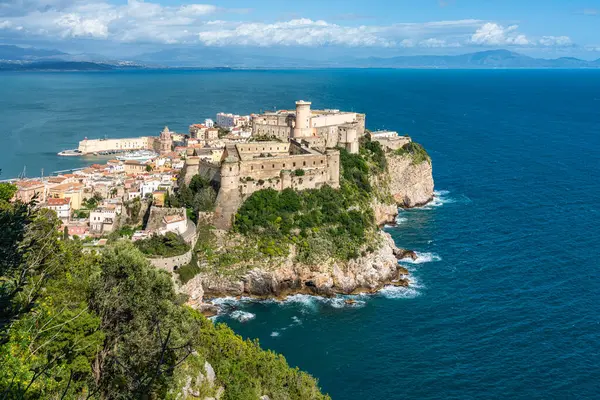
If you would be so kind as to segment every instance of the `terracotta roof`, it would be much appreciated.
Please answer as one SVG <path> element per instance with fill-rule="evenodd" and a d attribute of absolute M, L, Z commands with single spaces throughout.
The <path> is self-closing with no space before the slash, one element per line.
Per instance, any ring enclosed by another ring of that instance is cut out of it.
<path fill-rule="evenodd" d="M 80 190 L 83 188 L 83 184 L 77 183 L 65 183 L 50 188 L 50 190 L 55 191 L 61 191 L 76 190 Z"/>
<path fill-rule="evenodd" d="M 140 165 L 142 164 L 138 161 L 134 160 L 129 160 L 125 161 L 125 164 L 128 165 Z"/>
<path fill-rule="evenodd" d="M 70 203 L 70 199 L 68 198 L 48 198 L 47 201 L 48 206 L 58 206 L 65 205 Z"/>
<path fill-rule="evenodd" d="M 185 218 L 180 215 L 174 215 L 170 216 L 166 216 L 163 218 L 165 223 L 169 224 L 172 223 L 180 222 L 185 220 Z"/>
<path fill-rule="evenodd" d="M 20 181 L 16 182 L 16 185 L 20 188 L 28 188 L 36 186 L 43 185 L 43 182 L 35 180 L 30 180 L 32 181 Z"/>
<path fill-rule="evenodd" d="M 61 183 L 67 179 L 68 178 L 66 178 L 62 176 L 58 176 L 54 177 L 50 177 L 48 180 L 48 182 L 53 183 Z"/>

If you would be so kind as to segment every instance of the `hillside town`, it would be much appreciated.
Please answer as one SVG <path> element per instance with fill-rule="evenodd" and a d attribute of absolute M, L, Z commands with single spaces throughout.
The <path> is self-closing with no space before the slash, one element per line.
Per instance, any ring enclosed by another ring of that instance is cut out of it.
<path fill-rule="evenodd" d="M 239 205 L 255 191 L 269 187 L 276 190 L 318 188 L 324 185 L 338 187 L 340 169 L 339 148 L 357 154 L 360 138 L 365 135 L 365 114 L 335 110 L 310 110 L 311 102 L 297 101 L 295 110 L 279 110 L 262 114 L 240 115 L 222 113 L 216 114 L 216 123 L 211 119 L 190 125 L 187 133 L 176 133 L 166 127 L 156 136 L 116 139 L 83 139 L 77 149 L 58 153 L 62 155 L 114 155 L 114 159 L 72 171 L 42 178 L 14 180 L 18 189 L 14 198 L 25 202 L 36 201 L 39 206 L 54 211 L 63 223 L 62 229 L 65 235 L 87 241 L 90 246 L 102 246 L 109 235 L 126 231 L 134 241 L 171 232 L 181 235 L 190 243 L 195 239 L 189 234 L 193 225 L 186 201 L 176 201 L 176 195 L 182 185 L 190 185 L 194 176 L 200 176 L 216 189 L 212 207 L 213 221 L 218 228 L 229 229 Z M 391 131 L 369 132 L 371 138 L 392 149 L 399 149 L 411 139 Z"/>

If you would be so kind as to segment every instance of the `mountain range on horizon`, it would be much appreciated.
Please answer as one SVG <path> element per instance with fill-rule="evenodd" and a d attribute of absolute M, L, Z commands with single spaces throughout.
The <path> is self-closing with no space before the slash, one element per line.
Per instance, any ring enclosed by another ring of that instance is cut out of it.
<path fill-rule="evenodd" d="M 564 57 L 553 59 L 536 58 L 506 50 L 489 50 L 458 55 L 411 55 L 407 56 L 354 58 L 350 57 L 321 60 L 298 57 L 294 58 L 283 56 L 257 53 L 251 49 L 231 49 L 210 47 L 188 48 L 176 48 L 138 55 L 129 60 L 119 60 L 93 54 L 72 54 L 52 49 L 25 48 L 13 45 L 0 45 L 0 70 L 105 70 L 131 68 L 148 69 L 191 68 L 271 69 L 332 68 L 420 68 L 443 69 L 492 69 L 496 68 L 515 69 L 521 68 L 526 69 L 567 69 L 600 68 L 600 60 L 589 61 L 571 57 Z"/>

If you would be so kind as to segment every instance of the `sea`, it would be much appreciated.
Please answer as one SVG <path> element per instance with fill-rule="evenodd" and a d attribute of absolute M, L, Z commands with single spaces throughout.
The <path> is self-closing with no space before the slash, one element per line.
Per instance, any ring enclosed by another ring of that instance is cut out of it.
<path fill-rule="evenodd" d="M 324 299 L 296 295 L 283 302 L 224 299 L 228 312 L 216 318 L 246 338 L 258 339 L 263 347 L 284 354 L 290 364 L 311 373 L 333 399 L 600 399 L 600 70 L 299 70 L 295 71 L 123 71 L 68 73 L 0 73 L 0 180 L 24 174 L 33 177 L 97 162 L 97 158 L 58 158 L 57 151 L 76 147 L 80 139 L 157 135 L 165 125 L 178 132 L 221 111 L 241 114 L 294 107 L 295 99 L 311 100 L 314 108 L 330 108 L 367 113 L 367 128 L 396 130 L 423 144 L 433 159 L 436 199 L 425 207 L 400 212 L 395 226 L 385 227 L 400 247 L 417 250 L 418 260 L 404 264 L 412 273 L 411 288 L 387 288 L 375 295 L 354 296 L 355 304 L 346 304 L 347 298 Z"/>

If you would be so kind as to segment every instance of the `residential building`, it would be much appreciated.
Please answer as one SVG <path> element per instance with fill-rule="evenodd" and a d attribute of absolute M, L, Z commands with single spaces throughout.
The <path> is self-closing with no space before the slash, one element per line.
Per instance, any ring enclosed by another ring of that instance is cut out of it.
<path fill-rule="evenodd" d="M 67 223 L 70 219 L 71 213 L 71 200 L 68 198 L 48 198 L 46 203 L 44 207 L 54 211 L 57 215 L 57 217 Z"/>
<path fill-rule="evenodd" d="M 23 202 L 28 203 L 35 198 L 37 202 L 42 202 L 46 201 L 46 189 L 45 185 L 42 181 L 36 180 L 22 180 L 16 182 L 17 191 L 15 195 L 15 199 Z"/>

